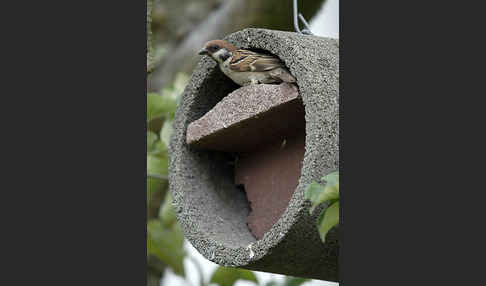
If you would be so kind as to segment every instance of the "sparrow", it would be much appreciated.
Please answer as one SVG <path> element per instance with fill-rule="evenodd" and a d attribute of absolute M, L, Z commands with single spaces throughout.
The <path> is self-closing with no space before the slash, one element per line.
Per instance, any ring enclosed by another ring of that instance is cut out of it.
<path fill-rule="evenodd" d="M 229 42 L 222 40 L 211 40 L 206 43 L 203 48 L 199 51 L 199 55 L 206 55 L 211 57 L 218 64 L 221 71 L 236 83 L 241 86 L 264 83 L 265 84 L 280 83 L 284 82 L 291 83 L 295 83 L 296 79 L 290 73 L 280 59 L 274 56 L 255 52 L 243 49 L 238 49 Z"/>

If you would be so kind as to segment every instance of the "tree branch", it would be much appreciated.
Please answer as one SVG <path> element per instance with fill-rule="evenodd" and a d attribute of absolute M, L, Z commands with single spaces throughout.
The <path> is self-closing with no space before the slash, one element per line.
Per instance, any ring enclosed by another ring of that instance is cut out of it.
<path fill-rule="evenodd" d="M 153 61 L 152 40 L 152 28 L 151 30 L 152 22 L 152 16 L 153 0 L 147 0 L 147 28 L 146 26 L 147 32 L 147 48 L 146 46 L 147 52 L 147 65 L 146 70 L 147 68 L 147 73 L 151 73 L 153 70 Z"/>
<path fill-rule="evenodd" d="M 195 29 L 190 33 L 178 44 L 174 44 L 168 48 L 166 55 L 162 60 L 161 64 L 156 69 L 152 75 L 149 84 L 149 90 L 158 90 L 164 86 L 171 83 L 178 72 L 184 72 L 190 74 L 200 58 L 197 52 L 207 40 L 222 38 L 228 34 L 245 28 L 252 27 L 293 31 L 292 4 L 292 0 L 226 0 L 219 8 L 207 16 L 207 18 Z M 303 1 L 299 1 L 299 10 L 307 19 L 311 19 L 326 0 L 306 0 L 303 6 Z"/>

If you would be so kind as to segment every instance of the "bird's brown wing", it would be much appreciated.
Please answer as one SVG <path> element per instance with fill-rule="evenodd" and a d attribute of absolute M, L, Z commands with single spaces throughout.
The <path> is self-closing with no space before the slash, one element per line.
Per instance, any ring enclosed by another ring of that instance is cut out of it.
<path fill-rule="evenodd" d="M 234 71 L 243 72 L 251 71 L 252 72 L 260 72 L 272 70 L 279 67 L 283 66 L 282 62 L 277 58 L 273 56 L 258 53 L 245 50 L 238 50 L 233 52 L 233 57 L 230 63 L 229 68 Z"/>

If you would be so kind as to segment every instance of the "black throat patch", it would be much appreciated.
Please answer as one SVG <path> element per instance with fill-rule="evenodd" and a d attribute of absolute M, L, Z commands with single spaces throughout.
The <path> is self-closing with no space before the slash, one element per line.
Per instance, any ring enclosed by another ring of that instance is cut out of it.
<path fill-rule="evenodd" d="M 223 62 L 227 60 L 231 55 L 231 53 L 229 52 L 224 52 L 226 53 L 221 53 L 223 54 L 219 55 L 219 57 L 222 61 Z"/>

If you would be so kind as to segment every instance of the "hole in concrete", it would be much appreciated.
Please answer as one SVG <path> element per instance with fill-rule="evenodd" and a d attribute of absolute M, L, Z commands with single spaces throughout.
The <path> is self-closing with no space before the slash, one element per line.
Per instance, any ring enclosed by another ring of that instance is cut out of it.
<path fill-rule="evenodd" d="M 257 130 L 256 134 L 266 139 L 251 147 L 251 151 L 233 153 L 218 151 L 203 150 L 187 146 L 191 162 L 187 166 L 192 169 L 183 172 L 191 175 L 187 186 L 191 191 L 185 192 L 184 197 L 188 214 L 193 220 L 194 227 L 209 237 L 230 248 L 244 247 L 262 237 L 280 217 L 286 209 L 299 181 L 305 147 L 305 112 L 301 99 L 298 97 L 277 106 L 263 115 L 245 122 L 250 129 Z M 199 119 L 209 111 L 224 97 L 239 87 L 223 74 L 216 65 L 206 74 L 200 87 L 196 90 L 187 114 L 188 124 Z"/>
<path fill-rule="evenodd" d="M 249 49 L 248 47 L 248 50 L 259 53 L 268 55 L 277 56 L 268 51 L 263 49 L 258 48 L 254 48 L 250 47 Z"/>
<path fill-rule="evenodd" d="M 248 201 L 244 192 L 234 184 L 234 178 L 235 154 L 224 152 L 197 149 L 186 145 L 187 163 L 187 169 L 182 171 L 190 176 L 184 183 L 190 191 L 184 193 L 184 210 L 193 222 L 193 226 L 205 235 L 229 248 L 245 247 L 255 241 L 246 224 L 248 214 L 250 210 Z M 210 110 L 224 97 L 239 87 L 223 74 L 217 66 L 205 74 L 200 89 L 195 90 L 194 99 L 187 113 L 188 123 L 198 119 Z"/>
<path fill-rule="evenodd" d="M 250 47 L 252 48 L 248 48 L 248 50 L 259 53 L 272 56 L 279 58 L 285 65 L 285 63 L 281 58 L 274 54 L 266 50 L 258 48 L 254 48 Z M 285 67 L 288 69 L 288 66 Z"/>
<path fill-rule="evenodd" d="M 236 187 L 238 190 L 246 195 L 246 191 L 244 185 L 242 184 L 236 184 Z"/>
<path fill-rule="evenodd" d="M 261 239 L 266 232 L 277 222 L 286 209 L 299 181 L 305 149 L 305 131 L 301 130 L 295 134 L 282 134 L 282 138 L 269 143 L 251 152 L 240 154 L 239 160 L 235 170 L 235 182 L 238 184 L 243 184 L 245 189 L 247 198 L 251 206 L 251 211 L 247 220 L 247 224 L 251 232 L 257 239 Z"/>
<path fill-rule="evenodd" d="M 247 198 L 248 208 L 249 212 L 248 213 L 249 215 L 252 211 L 251 203 L 252 202 L 248 201 L 248 197 L 246 192 L 245 187 L 243 184 L 237 184 L 235 185 L 236 187 L 240 192 L 242 194 Z M 247 225 L 248 227 L 248 222 L 246 223 Z"/>
<path fill-rule="evenodd" d="M 229 78 L 223 74 L 218 65 L 211 58 L 206 56 L 205 60 L 213 62 L 217 66 L 209 72 L 211 73 L 205 78 L 213 82 L 221 87 L 226 92 L 214 94 L 216 100 L 213 106 L 218 102 L 225 96 L 237 89 L 242 87 L 235 83 Z M 273 56 L 279 58 L 285 65 L 285 62 L 276 55 L 266 50 L 257 48 L 248 48 L 248 50 L 255 52 Z M 211 109 L 207 110 L 208 111 Z"/>

